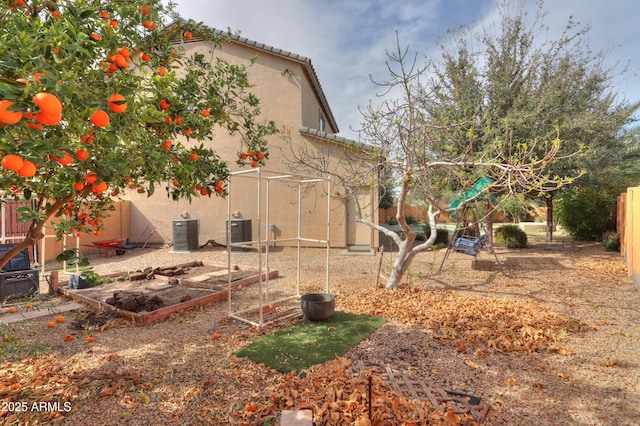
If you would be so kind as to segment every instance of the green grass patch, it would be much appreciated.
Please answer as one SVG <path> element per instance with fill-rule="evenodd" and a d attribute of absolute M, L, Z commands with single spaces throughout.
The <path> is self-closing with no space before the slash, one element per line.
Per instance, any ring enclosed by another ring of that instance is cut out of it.
<path fill-rule="evenodd" d="M 294 371 L 301 372 L 313 365 L 320 364 L 343 355 L 385 323 L 386 319 L 378 317 L 358 315 L 336 311 L 330 319 L 322 322 L 313 322 L 303 318 L 298 323 L 261 338 L 244 348 L 234 352 L 235 356 L 247 358 L 257 363 L 263 363 L 283 373 Z"/>

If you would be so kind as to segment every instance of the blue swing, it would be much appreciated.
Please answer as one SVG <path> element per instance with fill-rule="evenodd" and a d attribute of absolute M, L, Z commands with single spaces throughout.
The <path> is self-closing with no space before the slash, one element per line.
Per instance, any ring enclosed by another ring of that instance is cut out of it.
<path fill-rule="evenodd" d="M 461 237 L 457 238 L 453 247 L 452 246 L 452 250 L 456 252 L 466 254 L 474 257 L 477 257 L 483 243 L 486 238 L 486 234 L 481 234 L 478 238 L 472 239 L 465 237 Z"/>

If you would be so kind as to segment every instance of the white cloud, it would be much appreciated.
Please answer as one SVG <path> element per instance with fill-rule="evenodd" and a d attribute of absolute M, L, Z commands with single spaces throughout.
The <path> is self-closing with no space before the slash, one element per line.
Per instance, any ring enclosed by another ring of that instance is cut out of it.
<path fill-rule="evenodd" d="M 228 27 L 250 39 L 305 56 L 311 59 L 343 136 L 357 138 L 357 133 L 349 131 L 349 126 L 358 127 L 361 120 L 358 106 L 365 107 L 379 89 L 369 79 L 370 74 L 378 81 L 387 79 L 385 50 L 395 49 L 395 30 L 399 31 L 402 44 L 408 44 L 412 50 L 426 55 L 434 46 L 434 37 L 453 27 L 478 21 L 485 25 L 496 20 L 496 0 L 471 1 L 465 0 L 330 0 L 320 1 L 298 0 L 217 0 L 213 3 L 194 0 L 177 0 L 180 14 L 224 31 Z M 640 7 L 634 0 L 611 0 L 600 2 L 589 2 L 588 7 L 583 0 L 546 1 L 544 9 L 549 11 L 546 21 L 552 32 L 563 30 L 571 15 L 581 23 L 590 24 L 589 41 L 595 51 L 614 48 L 610 60 L 630 64 L 634 71 L 640 70 L 640 59 L 636 58 L 635 46 L 637 18 Z M 632 100 L 640 101 L 640 86 L 637 75 L 630 74 L 620 84 L 619 89 Z M 524 0 L 527 10 L 534 12 L 537 2 L 533 0 Z"/>

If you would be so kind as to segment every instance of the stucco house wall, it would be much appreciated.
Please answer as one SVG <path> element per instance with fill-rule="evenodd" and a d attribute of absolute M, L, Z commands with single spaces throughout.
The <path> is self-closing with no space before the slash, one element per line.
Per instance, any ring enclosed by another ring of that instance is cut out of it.
<path fill-rule="evenodd" d="M 254 86 L 251 90 L 260 100 L 262 119 L 274 121 L 278 127 L 285 131 L 285 137 L 278 135 L 269 138 L 269 156 L 265 169 L 277 171 L 288 171 L 293 151 L 304 145 L 314 149 L 322 149 L 335 159 L 339 159 L 341 150 L 350 148 L 334 135 L 338 128 L 310 60 L 304 57 L 236 36 L 229 38 L 225 35 L 220 47 L 215 48 L 215 55 L 233 64 L 249 64 L 252 58 L 258 58 L 249 69 L 249 80 Z M 196 198 L 190 203 L 186 201 L 175 202 L 166 196 L 165 190 L 158 190 L 152 197 L 129 190 L 123 197 L 131 202 L 131 242 L 170 243 L 173 238 L 173 220 L 199 219 L 199 244 L 212 240 L 222 244 L 226 243 L 227 200 L 215 196 Z M 297 187 L 291 184 L 270 183 L 269 224 L 265 222 L 265 203 L 262 210 L 262 229 L 258 229 L 257 181 L 243 177 L 234 177 L 231 184 L 231 210 L 236 218 L 252 219 L 252 239 L 264 238 L 270 224 L 275 225 L 275 239 L 286 239 L 297 236 Z M 311 187 L 305 186 L 300 210 L 303 236 L 312 239 L 327 239 L 327 198 L 326 184 L 318 183 Z M 377 246 L 373 233 L 356 232 L 353 215 L 347 212 L 348 204 L 341 198 L 332 196 L 330 212 L 330 239 L 332 247 L 345 247 L 353 244 Z M 230 136 L 222 129 L 217 129 L 214 140 L 209 142 L 220 157 L 226 160 L 232 171 L 241 170 L 236 163 L 241 147 L 239 138 Z M 184 44 L 188 54 L 194 51 L 208 53 L 202 41 L 195 40 Z M 375 201 L 376 191 L 370 189 L 368 197 Z M 345 192 L 334 186 L 332 193 Z M 267 197 L 263 185 L 262 201 Z M 302 133 L 300 129 L 312 129 Z"/>

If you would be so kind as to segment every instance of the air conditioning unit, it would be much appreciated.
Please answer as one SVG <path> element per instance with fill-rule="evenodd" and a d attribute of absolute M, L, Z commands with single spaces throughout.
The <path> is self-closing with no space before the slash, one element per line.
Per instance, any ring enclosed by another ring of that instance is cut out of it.
<path fill-rule="evenodd" d="M 173 236 L 173 252 L 191 252 L 197 250 L 199 247 L 199 220 L 195 219 L 190 219 L 186 220 L 175 220 L 172 222 Z"/>
<path fill-rule="evenodd" d="M 230 234 L 230 239 L 228 234 L 229 226 L 229 221 L 227 221 L 225 225 L 227 230 L 227 244 L 232 243 L 236 243 L 247 242 L 252 240 L 252 226 L 251 219 L 232 219 L 230 226 L 231 229 Z M 243 251 L 243 247 L 232 246 L 231 251 L 237 252 L 239 251 Z"/>

